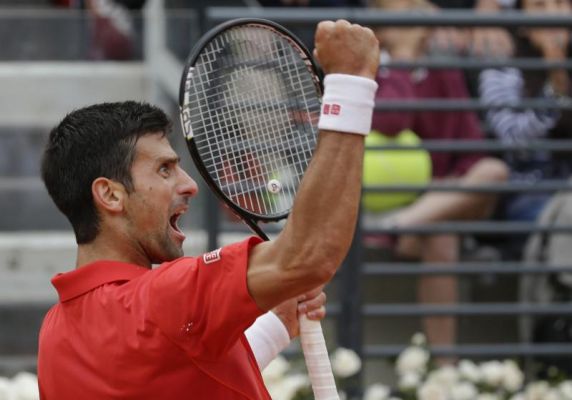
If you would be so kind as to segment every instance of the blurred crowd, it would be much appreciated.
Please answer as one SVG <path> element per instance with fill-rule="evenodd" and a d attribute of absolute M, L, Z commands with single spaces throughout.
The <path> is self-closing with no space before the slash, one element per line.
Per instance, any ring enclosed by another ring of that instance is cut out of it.
<path fill-rule="evenodd" d="M 503 60 L 531 58 L 552 62 L 567 61 L 571 50 L 570 29 L 541 27 L 509 29 L 498 27 L 459 28 L 395 27 L 372 26 L 382 47 L 382 64 L 378 76 L 380 87 L 377 98 L 385 100 L 462 99 L 477 98 L 491 106 L 528 100 L 540 100 L 550 104 L 560 104 L 571 96 L 570 71 L 561 68 L 520 70 L 512 67 L 490 68 L 474 73 L 458 69 L 388 68 L 392 61 L 417 62 L 433 59 L 473 58 L 477 60 Z M 571 159 L 564 153 L 545 151 L 510 151 L 504 154 L 482 152 L 427 152 L 421 150 L 405 153 L 367 151 L 364 173 L 367 185 L 449 183 L 464 187 L 516 183 L 534 184 L 548 180 L 568 180 L 572 170 Z M 461 111 L 376 112 L 368 144 L 417 144 L 425 140 L 446 139 L 478 142 L 488 138 L 524 148 L 538 139 L 568 139 L 572 133 L 572 114 L 569 110 L 493 108 L 485 112 Z M 386 194 L 367 194 L 364 199 L 364 211 L 381 217 L 383 226 L 390 228 L 405 228 L 439 222 L 456 221 L 496 220 L 534 222 L 540 218 L 554 194 L 524 192 L 501 196 L 490 192 L 429 191 L 420 195 Z M 572 15 L 572 0 L 478 0 L 472 1 L 418 0 L 359 0 L 251 0 L 241 3 L 250 6 L 279 7 L 367 7 L 393 12 L 437 13 L 442 9 L 459 8 L 481 13 L 500 13 L 515 9 L 533 15 Z M 52 0 L 54 6 L 83 9 L 92 16 L 90 57 L 99 60 L 128 60 L 134 57 L 134 24 L 130 11 L 142 9 L 146 0 Z M 454 234 L 429 235 L 387 235 L 369 238 L 373 245 L 392 249 L 396 258 L 454 266 L 463 257 L 461 237 Z M 458 297 L 458 282 L 453 276 L 420 277 L 417 290 L 418 301 L 429 304 L 454 304 Z M 457 341 L 457 322 L 453 316 L 425 317 L 424 328 L 431 343 L 448 345 Z M 521 258 L 526 237 L 516 235 L 504 239 L 503 245 L 511 250 L 511 257 Z"/>
<path fill-rule="evenodd" d="M 458 69 L 400 69 L 381 67 L 378 76 L 380 87 L 377 98 L 385 100 L 460 99 L 477 98 L 491 106 L 530 100 L 541 100 L 553 105 L 571 95 L 570 72 L 560 68 L 545 70 L 520 70 L 513 67 L 484 69 L 477 74 L 467 74 Z M 376 30 L 382 49 L 382 64 L 397 61 L 415 62 L 438 57 L 470 57 L 488 60 L 509 60 L 513 58 L 534 58 L 551 62 L 566 61 L 570 50 L 570 30 L 566 28 L 521 28 L 511 31 L 500 28 L 410 28 L 380 27 Z M 414 134 L 420 141 L 439 139 L 473 141 L 494 138 L 501 142 L 528 148 L 538 139 L 567 139 L 572 133 L 572 112 L 552 109 L 526 109 L 492 108 L 481 115 L 471 111 L 376 112 L 370 141 L 391 138 L 395 144 Z M 554 193 L 518 193 L 501 196 L 489 193 L 467 192 L 427 192 L 414 198 L 404 198 L 400 207 L 388 208 L 381 195 L 368 195 L 364 208 L 383 214 L 383 224 L 388 227 L 412 227 L 431 223 L 463 220 L 472 221 L 490 219 L 527 222 L 536 222 Z M 534 150 L 507 152 L 505 156 L 480 152 L 459 153 L 436 152 L 431 154 L 431 163 L 407 181 L 389 183 L 454 182 L 462 187 L 478 186 L 517 182 L 533 185 L 540 181 L 569 179 L 572 160 L 568 157 Z M 405 235 L 381 238 L 399 257 L 453 266 L 462 258 L 460 236 L 453 234 Z M 506 8 L 514 8 L 528 14 L 572 15 L 572 2 L 568 0 L 529 0 L 502 2 L 493 1 L 475 1 L 471 6 L 478 12 L 501 12 Z M 457 279 L 451 276 L 419 278 L 417 298 L 421 303 L 454 304 L 458 296 Z M 451 316 L 425 318 L 424 328 L 432 344 L 450 345 L 456 341 L 456 319 Z M 390 11 L 432 12 L 453 2 L 432 2 L 424 0 L 375 0 L 370 6 Z M 510 248 L 512 257 L 521 258 L 526 237 L 516 236 L 503 238 L 503 246 Z M 383 178 L 375 179 L 375 157 L 380 164 L 384 155 L 371 153 L 366 156 L 366 176 L 370 183 L 383 184 Z M 402 162 L 393 166 L 397 169 L 408 169 Z M 419 151 L 417 162 L 426 155 Z"/>

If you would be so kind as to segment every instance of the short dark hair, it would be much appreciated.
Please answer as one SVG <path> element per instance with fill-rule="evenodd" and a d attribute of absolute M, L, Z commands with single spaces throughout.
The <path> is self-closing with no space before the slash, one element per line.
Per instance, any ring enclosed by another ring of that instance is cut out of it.
<path fill-rule="evenodd" d="M 124 185 L 129 192 L 133 189 L 131 168 L 135 155 L 135 146 L 139 138 L 145 135 L 154 133 L 169 134 L 171 127 L 169 119 L 162 110 L 149 104 L 130 101 L 122 102 L 97 104 L 73 111 L 69 114 L 51 131 L 44 151 L 41 170 L 43 181 L 51 197 L 59 209 L 69 220 L 74 230 L 77 243 L 82 244 L 93 242 L 99 231 L 99 217 L 93 201 L 91 190 L 92 182 L 99 177 L 112 179 Z"/>

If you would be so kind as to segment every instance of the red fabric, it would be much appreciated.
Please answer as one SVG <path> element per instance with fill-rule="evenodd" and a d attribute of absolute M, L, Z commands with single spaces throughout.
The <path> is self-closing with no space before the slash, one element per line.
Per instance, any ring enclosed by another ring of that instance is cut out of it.
<path fill-rule="evenodd" d="M 92 45 L 90 49 L 90 55 L 93 59 L 100 60 L 113 60 L 122 61 L 134 59 L 134 47 L 133 38 L 128 34 L 118 29 L 117 24 L 112 18 L 99 16 L 95 15 L 93 19 Z"/>
<path fill-rule="evenodd" d="M 386 135 L 392 136 L 407 128 L 412 130 L 422 139 L 448 139 L 480 140 L 484 137 L 476 114 L 472 112 L 439 112 L 433 111 L 411 112 L 378 112 L 373 113 L 372 128 L 381 132 Z M 425 77 L 418 73 L 404 70 L 393 70 L 389 72 L 382 69 L 377 78 L 379 85 L 375 100 L 403 100 L 436 98 L 453 99 L 457 98 L 466 99 L 469 95 L 463 76 L 460 71 L 452 70 L 428 70 Z M 452 153 L 432 152 L 431 156 L 433 165 L 433 176 L 439 178 L 450 176 L 460 176 L 466 173 L 484 155 L 479 153 Z"/>
<path fill-rule="evenodd" d="M 219 257 L 200 258 L 182 258 L 151 270 L 120 262 L 100 261 L 55 277 L 52 281 L 60 296 L 60 301 L 47 313 L 40 332 L 38 371 L 41 400 L 150 399 L 180 400 L 186 399 L 269 399 L 254 357 L 243 333 L 262 312 L 255 304 L 247 290 L 246 277 L 248 250 L 260 241 L 252 238 L 243 242 L 223 248 Z"/>
<path fill-rule="evenodd" d="M 52 0 L 52 3 L 57 6 L 62 7 L 70 8 L 73 4 L 73 0 Z"/>

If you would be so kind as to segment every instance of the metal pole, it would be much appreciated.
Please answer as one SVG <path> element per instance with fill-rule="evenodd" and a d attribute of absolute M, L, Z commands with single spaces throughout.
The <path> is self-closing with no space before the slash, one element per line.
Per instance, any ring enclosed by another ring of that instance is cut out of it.
<path fill-rule="evenodd" d="M 362 306 L 361 267 L 363 263 L 363 255 L 361 229 L 358 217 L 358 222 L 352 244 L 342 268 L 339 273 L 339 279 L 340 315 L 337 321 L 338 342 L 343 347 L 354 350 L 361 357 L 363 354 L 363 329 Z M 346 388 L 348 397 L 351 398 L 356 398 L 361 395 L 362 379 L 362 374 L 358 373 L 350 379 Z"/>

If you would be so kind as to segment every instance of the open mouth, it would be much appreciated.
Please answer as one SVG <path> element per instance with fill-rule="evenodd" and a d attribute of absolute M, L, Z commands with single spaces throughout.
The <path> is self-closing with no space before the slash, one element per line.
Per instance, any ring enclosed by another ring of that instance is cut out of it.
<path fill-rule="evenodd" d="M 184 240 L 185 236 L 183 232 L 181 230 L 178 224 L 180 217 L 184 214 L 185 210 L 180 211 L 176 212 L 170 217 L 169 222 L 169 224 L 172 229 L 175 233 L 177 237 L 181 238 Z"/>

